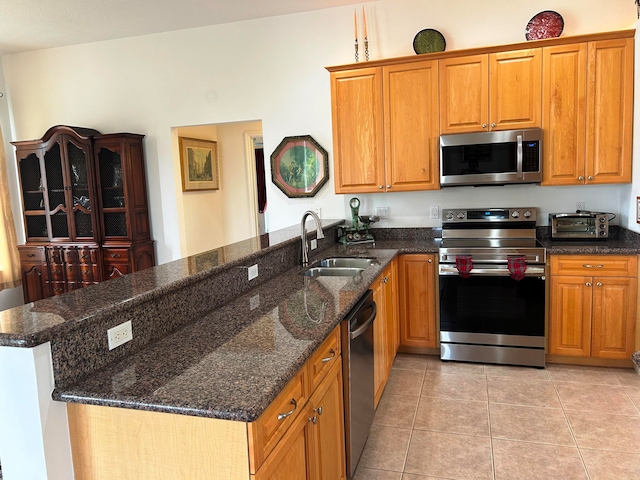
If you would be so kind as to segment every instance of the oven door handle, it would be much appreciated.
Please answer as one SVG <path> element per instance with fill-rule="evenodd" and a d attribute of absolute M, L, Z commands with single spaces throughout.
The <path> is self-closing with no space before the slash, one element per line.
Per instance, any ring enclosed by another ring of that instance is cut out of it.
<path fill-rule="evenodd" d="M 479 267 L 473 266 L 469 273 L 470 275 L 479 276 L 510 276 L 511 274 L 508 268 L 501 266 L 496 266 L 484 265 Z M 539 277 L 545 275 L 545 266 L 533 266 L 527 265 L 525 276 L 534 276 Z M 439 275 L 459 275 L 459 272 L 455 266 L 439 264 Z"/>

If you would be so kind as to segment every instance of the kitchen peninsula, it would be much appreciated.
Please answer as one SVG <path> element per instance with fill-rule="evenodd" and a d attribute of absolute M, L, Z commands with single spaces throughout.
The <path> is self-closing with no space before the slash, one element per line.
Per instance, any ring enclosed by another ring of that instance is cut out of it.
<path fill-rule="evenodd" d="M 26 434 L 39 435 L 41 465 L 46 474 L 38 478 L 70 478 L 71 459 L 68 443 L 67 411 L 64 403 L 49 400 L 53 389 L 55 399 L 70 402 L 69 411 L 94 407 L 121 417 L 124 423 L 136 418 L 178 418 L 181 422 L 211 421 L 211 425 L 234 425 L 242 430 L 229 435 L 246 437 L 247 425 L 255 421 L 278 395 L 302 371 L 352 306 L 398 254 L 436 254 L 439 244 L 439 229 L 375 229 L 376 248 L 365 245 L 347 247 L 336 244 L 336 228 L 342 221 L 323 221 L 326 237 L 312 253 L 311 262 L 326 256 L 368 256 L 378 260 L 358 278 L 324 277 L 316 280 L 301 275 L 299 229 L 294 227 L 160 266 L 76 292 L 0 313 L 0 357 L 2 364 L 29 352 L 34 371 L 46 381 L 33 387 L 31 394 L 41 402 L 38 409 L 29 405 L 27 393 L 10 390 L 16 385 L 5 371 L 0 375 L 0 402 L 3 425 L 7 425 L 12 446 L 6 440 L 0 445 L 5 479 L 16 479 L 37 463 L 24 460 L 35 455 L 33 445 L 26 455 L 19 457 Z M 543 239 L 549 253 L 610 254 L 638 255 L 640 247 L 636 234 L 620 229 L 607 241 L 554 246 L 554 241 Z M 134 340 L 108 352 L 106 329 L 132 319 Z M 16 418 L 34 415 L 43 422 L 31 429 L 20 428 Z M 259 264 L 258 282 L 247 280 L 247 267 Z M 67 455 L 67 473 L 59 473 L 61 458 Z M 243 451 L 246 470 L 246 444 L 233 445 Z M 219 461 L 228 461 L 226 453 L 213 455 Z M 167 473 L 171 462 L 167 457 L 161 467 Z"/>

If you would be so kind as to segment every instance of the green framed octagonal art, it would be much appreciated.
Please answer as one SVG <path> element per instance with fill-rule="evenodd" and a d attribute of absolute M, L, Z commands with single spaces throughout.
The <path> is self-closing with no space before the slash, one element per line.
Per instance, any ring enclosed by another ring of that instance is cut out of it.
<path fill-rule="evenodd" d="M 313 197 L 329 179 L 328 155 L 325 149 L 321 146 L 309 135 L 284 137 L 271 156 L 271 170 L 273 182 L 288 198 Z"/>

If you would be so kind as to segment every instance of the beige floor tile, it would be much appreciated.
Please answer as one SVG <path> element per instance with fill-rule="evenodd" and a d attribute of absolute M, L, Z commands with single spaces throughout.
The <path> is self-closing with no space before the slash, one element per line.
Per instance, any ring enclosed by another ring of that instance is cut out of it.
<path fill-rule="evenodd" d="M 385 470 L 397 472 L 402 472 L 406 456 L 412 429 L 399 428 L 377 425 L 373 425 L 371 429 L 363 452 L 357 468 L 367 468 Z"/>
<path fill-rule="evenodd" d="M 457 435 L 421 430 L 414 430 L 411 439 L 404 473 L 408 473 L 464 480 L 472 479 L 481 480 L 491 480 L 493 477 L 491 455 L 491 446 L 489 437 Z"/>
<path fill-rule="evenodd" d="M 429 396 L 487 402 L 487 383 L 484 376 L 451 374 L 447 374 L 433 371 L 426 371 L 421 396 Z"/>
<path fill-rule="evenodd" d="M 427 363 L 427 370 L 440 372 L 441 373 L 461 374 L 472 375 L 485 375 L 485 367 L 481 364 L 450 361 L 443 361 L 436 357 Z"/>
<path fill-rule="evenodd" d="M 591 480 L 609 480 L 636 479 L 640 478 L 640 454 L 634 454 L 595 450 L 587 449 L 580 449 L 582 456 Z"/>
<path fill-rule="evenodd" d="M 576 446 L 564 414 L 561 409 L 555 409 L 503 404 L 490 404 L 490 411 L 491 433 L 492 438 L 497 438 L 542 443 L 569 446 Z"/>
<path fill-rule="evenodd" d="M 549 364 L 546 369 L 550 376 L 553 382 L 589 383 L 594 384 L 619 385 L 620 383 L 615 375 L 611 374 L 616 370 L 612 368 L 596 367 L 565 365 Z"/>
<path fill-rule="evenodd" d="M 569 410 L 589 411 L 598 413 L 605 412 L 613 414 L 626 415 L 639 415 L 640 413 L 628 396 L 622 386 L 574 383 L 566 383 L 556 382 L 555 384 L 559 398 L 564 409 Z"/>
<path fill-rule="evenodd" d="M 421 397 L 418 406 L 414 428 L 419 429 L 468 435 L 489 436 L 489 425 L 488 404 L 484 402 L 479 402 L 432 397 Z"/>
<path fill-rule="evenodd" d="M 579 480 L 588 478 L 577 448 L 506 440 L 493 439 L 493 455 L 497 480 Z"/>
<path fill-rule="evenodd" d="M 402 480 L 448 480 L 448 479 L 440 477 L 428 476 L 419 475 L 415 474 L 409 474 L 405 473 L 402 477 Z"/>
<path fill-rule="evenodd" d="M 501 365 L 485 365 L 485 371 L 488 377 L 489 376 L 510 377 L 511 378 L 531 380 L 550 381 L 550 377 L 545 369 L 534 368 L 530 367 L 507 366 Z"/>
<path fill-rule="evenodd" d="M 384 425 L 405 428 L 411 428 L 413 425 L 419 397 L 415 396 L 401 395 L 391 395 L 386 390 L 379 402 L 374 418 L 373 423 L 377 425 Z"/>
<path fill-rule="evenodd" d="M 431 356 L 415 354 L 411 354 L 399 353 L 396 357 L 392 368 L 399 369 L 418 370 L 422 371 L 426 370 L 428 362 L 430 362 Z"/>
<path fill-rule="evenodd" d="M 487 381 L 489 394 L 489 401 L 492 403 L 503 403 L 507 404 L 554 408 L 560 408 L 561 406 L 552 382 L 529 380 L 517 380 L 513 378 L 503 377 L 488 377 Z"/>
<path fill-rule="evenodd" d="M 624 387 L 623 387 L 625 391 L 631 400 L 636 406 L 636 407 L 640 409 L 640 387 L 632 387 L 626 386 Z"/>
<path fill-rule="evenodd" d="M 384 392 L 393 395 L 403 395 L 418 396 L 420 395 L 424 374 L 424 372 L 420 371 L 412 370 L 392 369 L 389 376 Z"/>
<path fill-rule="evenodd" d="M 352 480 L 402 480 L 402 472 L 394 472 L 383 470 L 378 470 L 361 467 L 359 466 L 356 471 L 354 476 Z"/>
<path fill-rule="evenodd" d="M 633 369 L 615 369 L 615 375 L 620 383 L 625 386 L 637 387 L 640 388 L 640 375 Z"/>
<path fill-rule="evenodd" d="M 591 412 L 565 411 L 569 423 L 579 448 L 589 448 L 631 453 L 640 453 L 640 417 L 636 416 L 613 415 L 609 414 L 598 414 Z"/>

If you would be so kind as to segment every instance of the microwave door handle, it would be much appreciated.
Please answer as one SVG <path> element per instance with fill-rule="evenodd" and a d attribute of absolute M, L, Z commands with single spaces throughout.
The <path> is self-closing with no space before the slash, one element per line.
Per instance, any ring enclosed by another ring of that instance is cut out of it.
<path fill-rule="evenodd" d="M 521 179 L 523 178 L 523 139 L 522 135 L 517 135 L 517 173 L 516 178 Z"/>

